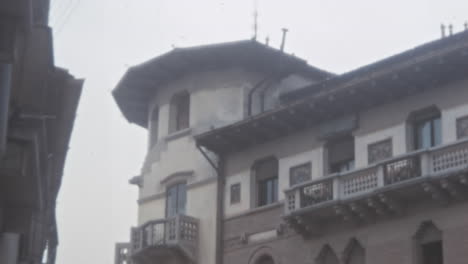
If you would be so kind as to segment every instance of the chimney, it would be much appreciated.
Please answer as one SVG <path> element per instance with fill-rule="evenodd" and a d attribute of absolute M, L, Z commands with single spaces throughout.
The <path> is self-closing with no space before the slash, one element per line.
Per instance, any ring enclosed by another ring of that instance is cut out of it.
<path fill-rule="evenodd" d="M 449 36 L 452 36 L 453 32 L 453 25 L 451 24 L 450 23 L 448 27 L 449 29 Z"/>
<path fill-rule="evenodd" d="M 282 32 L 283 32 L 282 36 L 282 40 L 280 50 L 283 51 L 284 51 L 284 48 L 286 39 L 286 35 L 288 31 L 288 29 L 284 28 L 282 28 Z"/>
<path fill-rule="evenodd" d="M 445 25 L 443 24 L 441 24 L 441 37 L 444 38 L 446 37 L 445 30 Z"/>
<path fill-rule="evenodd" d="M 269 46 L 269 37 L 267 36 L 265 40 L 266 47 L 267 46 Z"/>
<path fill-rule="evenodd" d="M 464 23 L 464 29 L 467 30 L 468 30 L 468 21 Z"/>

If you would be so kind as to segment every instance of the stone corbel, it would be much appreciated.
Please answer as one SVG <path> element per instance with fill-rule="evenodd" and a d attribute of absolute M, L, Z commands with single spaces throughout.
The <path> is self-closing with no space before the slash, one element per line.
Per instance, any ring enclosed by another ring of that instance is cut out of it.
<path fill-rule="evenodd" d="M 442 188 L 446 190 L 451 196 L 457 199 L 464 199 L 466 196 L 465 192 L 460 188 L 460 186 L 447 180 L 448 179 L 442 179 L 440 182 Z"/>
<path fill-rule="evenodd" d="M 387 208 L 394 212 L 398 214 L 401 214 L 403 210 L 403 208 L 399 202 L 385 194 L 381 193 L 379 196 L 380 201 L 387 206 Z"/>
<path fill-rule="evenodd" d="M 445 192 L 438 186 L 434 184 L 429 182 L 424 182 L 426 183 L 422 183 L 423 190 L 431 195 L 432 198 L 437 201 L 444 205 L 448 204 L 449 200 L 449 198 Z"/>

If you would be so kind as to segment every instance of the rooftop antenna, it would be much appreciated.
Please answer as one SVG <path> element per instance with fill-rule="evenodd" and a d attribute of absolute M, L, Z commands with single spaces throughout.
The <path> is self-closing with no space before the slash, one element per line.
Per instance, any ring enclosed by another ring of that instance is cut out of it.
<path fill-rule="evenodd" d="M 284 51 L 285 42 L 286 40 L 286 35 L 288 31 L 288 29 L 286 28 L 282 28 L 282 32 L 283 32 L 282 36 L 282 40 L 280 48 L 281 51 Z"/>
<path fill-rule="evenodd" d="M 443 24 L 441 24 L 441 36 L 443 39 L 446 35 L 445 30 L 445 25 Z"/>
<path fill-rule="evenodd" d="M 253 12 L 254 19 L 254 23 L 253 27 L 254 31 L 253 40 L 255 40 L 257 39 L 258 27 L 258 0 L 255 0 L 254 3 L 254 14 Z"/>

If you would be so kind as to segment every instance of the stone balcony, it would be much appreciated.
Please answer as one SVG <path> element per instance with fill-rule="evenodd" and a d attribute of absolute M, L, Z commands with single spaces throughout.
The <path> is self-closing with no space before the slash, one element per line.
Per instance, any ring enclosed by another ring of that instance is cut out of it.
<path fill-rule="evenodd" d="M 423 202 L 429 198 L 439 203 L 444 204 L 465 199 L 468 195 L 468 140 L 461 140 L 454 143 L 417 151 L 392 158 L 367 167 L 339 174 L 335 174 L 300 184 L 285 190 L 285 221 L 298 232 L 306 236 L 321 234 L 324 224 L 340 219 L 353 223 L 366 223 L 373 222 L 379 219 L 403 213 L 408 204 Z"/>
<path fill-rule="evenodd" d="M 130 255 L 133 262 L 138 264 L 153 263 L 160 261 L 170 260 L 176 263 L 196 263 L 198 248 L 198 220 L 192 217 L 181 215 L 175 217 L 150 221 L 139 227 L 132 228 L 131 232 Z"/>

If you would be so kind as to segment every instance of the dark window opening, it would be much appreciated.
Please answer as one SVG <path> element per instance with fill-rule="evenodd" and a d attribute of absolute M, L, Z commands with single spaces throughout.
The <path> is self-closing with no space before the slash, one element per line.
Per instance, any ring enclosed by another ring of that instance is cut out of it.
<path fill-rule="evenodd" d="M 262 206 L 274 203 L 278 201 L 278 160 L 274 158 L 270 158 L 259 162 L 254 165 L 254 170 L 257 189 L 257 206 Z"/>
<path fill-rule="evenodd" d="M 158 139 L 159 120 L 159 110 L 156 106 L 151 113 L 150 132 L 150 148 L 155 145 Z"/>
<path fill-rule="evenodd" d="M 241 187 L 240 183 L 235 183 L 237 184 L 232 184 L 230 188 L 230 203 L 233 204 L 239 203 L 241 199 Z"/>
<path fill-rule="evenodd" d="M 331 141 L 328 144 L 328 155 L 329 169 L 329 173 L 340 173 L 348 171 L 353 170 L 355 166 L 354 149 L 354 138 L 350 136 Z"/>
<path fill-rule="evenodd" d="M 171 104 L 170 123 L 170 132 L 175 132 L 189 127 L 190 111 L 190 93 L 184 92 L 173 97 Z"/>
<path fill-rule="evenodd" d="M 262 206 L 274 203 L 278 201 L 278 177 L 274 177 L 267 179 L 258 182 L 259 190 L 259 201 L 258 206 Z"/>
<path fill-rule="evenodd" d="M 274 264 L 274 261 L 272 257 L 267 255 L 263 256 L 256 261 L 256 264 Z"/>
<path fill-rule="evenodd" d="M 179 214 L 185 214 L 186 206 L 186 184 L 184 183 L 180 183 L 170 186 L 167 190 L 166 209 L 166 213 L 167 217 L 172 217 Z"/>
<path fill-rule="evenodd" d="M 436 241 L 427 243 L 421 245 L 422 260 L 421 264 L 443 264 L 443 258 L 442 241 Z"/>
<path fill-rule="evenodd" d="M 459 118 L 456 120 L 457 138 L 458 139 L 468 137 L 468 116 L 464 116 L 464 117 Z"/>
<path fill-rule="evenodd" d="M 439 145 L 441 142 L 441 120 L 440 116 L 436 116 L 421 120 L 415 122 L 414 129 L 414 135 L 415 149 L 422 149 L 431 147 Z"/>

